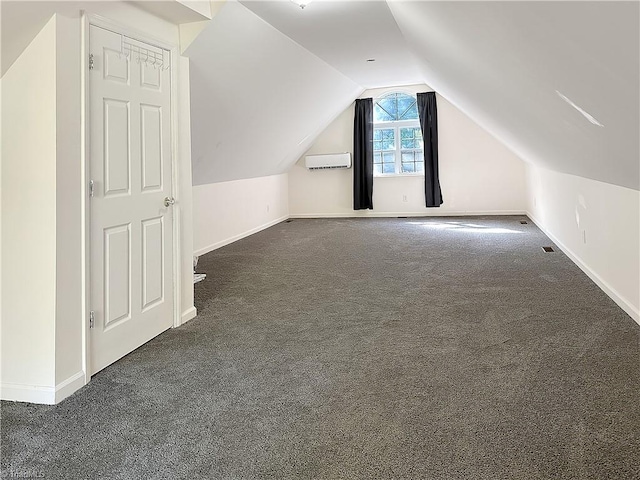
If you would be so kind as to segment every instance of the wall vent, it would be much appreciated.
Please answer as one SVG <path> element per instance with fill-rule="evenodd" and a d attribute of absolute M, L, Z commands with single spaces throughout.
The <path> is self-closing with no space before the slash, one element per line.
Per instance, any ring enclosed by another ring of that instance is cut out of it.
<path fill-rule="evenodd" d="M 541 249 L 546 253 L 552 253 L 556 251 L 550 246 L 545 246 Z"/>
<path fill-rule="evenodd" d="M 522 225 L 528 224 L 528 222 L 524 220 L 520 220 L 520 224 L 524 224 Z"/>

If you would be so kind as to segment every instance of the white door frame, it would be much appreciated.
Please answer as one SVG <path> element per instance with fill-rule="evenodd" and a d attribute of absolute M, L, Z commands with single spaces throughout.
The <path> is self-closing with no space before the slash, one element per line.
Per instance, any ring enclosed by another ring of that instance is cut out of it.
<path fill-rule="evenodd" d="M 170 52 L 171 72 L 170 80 L 171 110 L 171 141 L 172 195 L 176 200 L 176 207 L 173 213 L 173 282 L 172 286 L 174 306 L 173 313 L 173 328 L 181 325 L 181 252 L 180 235 L 181 229 L 178 154 L 178 81 L 179 55 L 177 45 L 165 42 L 145 33 L 122 25 L 104 17 L 82 11 L 81 16 L 81 176 L 83 180 L 81 208 L 82 218 L 82 280 L 84 288 L 82 294 L 82 326 L 83 338 L 82 361 L 86 385 L 90 380 L 89 349 L 91 348 L 89 327 L 90 305 L 91 254 L 90 231 L 91 226 L 89 189 L 90 173 L 90 113 L 88 56 L 89 52 L 89 26 L 94 25 L 145 43 L 165 49 Z"/>

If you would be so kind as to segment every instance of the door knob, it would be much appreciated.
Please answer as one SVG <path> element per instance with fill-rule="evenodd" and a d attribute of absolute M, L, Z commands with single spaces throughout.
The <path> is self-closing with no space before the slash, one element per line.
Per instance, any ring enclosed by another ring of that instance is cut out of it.
<path fill-rule="evenodd" d="M 168 207 L 175 204 L 175 199 L 172 197 L 165 197 L 164 202 L 165 207 Z"/>

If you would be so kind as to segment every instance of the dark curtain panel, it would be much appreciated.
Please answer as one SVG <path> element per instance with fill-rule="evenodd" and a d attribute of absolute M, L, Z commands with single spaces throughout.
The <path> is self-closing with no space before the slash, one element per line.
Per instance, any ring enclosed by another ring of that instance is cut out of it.
<path fill-rule="evenodd" d="M 357 99 L 355 105 L 354 130 L 354 149 L 353 180 L 354 210 L 373 209 L 372 195 L 373 190 L 373 98 Z"/>
<path fill-rule="evenodd" d="M 421 128 L 424 144 L 424 163 L 426 207 L 439 207 L 443 202 L 439 180 L 438 157 L 437 109 L 435 92 L 417 93 L 417 104 Z"/>

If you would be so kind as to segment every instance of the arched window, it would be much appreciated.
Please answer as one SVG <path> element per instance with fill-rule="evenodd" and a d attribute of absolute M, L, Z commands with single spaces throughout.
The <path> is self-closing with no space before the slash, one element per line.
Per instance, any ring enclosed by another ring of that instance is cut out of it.
<path fill-rule="evenodd" d="M 385 175 L 423 174 L 424 170 L 423 144 L 415 96 L 400 92 L 390 92 L 374 100 L 373 112 L 374 122 L 374 136 L 373 140 L 374 152 L 374 175 L 378 176 Z"/>

